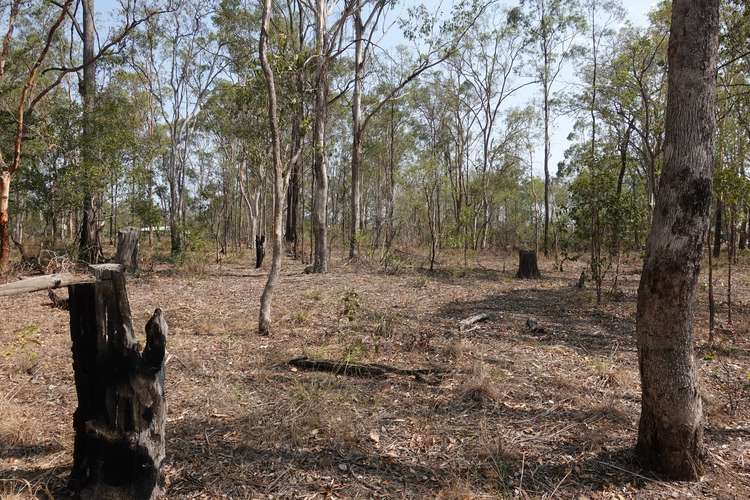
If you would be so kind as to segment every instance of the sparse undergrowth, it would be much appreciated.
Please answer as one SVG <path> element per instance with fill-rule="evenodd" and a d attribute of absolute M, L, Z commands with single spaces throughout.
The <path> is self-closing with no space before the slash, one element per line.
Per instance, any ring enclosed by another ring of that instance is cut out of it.
<path fill-rule="evenodd" d="M 707 419 L 708 472 L 701 483 L 661 483 L 633 462 L 630 451 L 638 428 L 639 390 L 633 319 L 638 275 L 628 269 L 619 276 L 620 298 L 596 307 L 591 292 L 572 287 L 586 263 L 568 262 L 562 274 L 551 260 L 541 262 L 544 279 L 531 283 L 510 279 L 515 259 L 485 258 L 461 272 L 427 273 L 402 265 L 396 273 L 334 265 L 326 276 L 304 275 L 302 264 L 286 260 L 274 308 L 274 335 L 264 339 L 254 335 L 258 301 L 265 275 L 230 255 L 219 265 L 208 264 L 197 271 L 156 263 L 128 282 L 136 332 L 140 332 L 153 307 L 162 306 L 170 325 L 167 395 L 169 406 L 166 468 L 169 498 L 363 497 L 412 498 L 641 498 L 690 497 L 747 498 L 750 493 L 748 367 L 750 341 L 740 325 L 748 324 L 748 291 L 739 286 L 734 315 L 736 331 L 711 350 L 706 349 L 705 296 L 700 296 L 696 329 Z M 48 308 L 43 293 L 0 300 L 3 390 L 0 394 L 0 497 L 9 498 L 60 496 L 71 462 L 71 418 L 76 401 L 72 380 L 66 312 Z M 368 379 L 299 371 L 285 362 L 299 355 L 410 368 L 445 367 L 452 373 L 437 382 L 403 377 Z M 479 311 L 492 312 L 492 318 L 469 331 L 459 331 L 458 321 Z M 526 326 L 530 317 L 543 328 L 543 334 Z M 738 283 L 747 278 L 747 265 L 740 265 Z"/>

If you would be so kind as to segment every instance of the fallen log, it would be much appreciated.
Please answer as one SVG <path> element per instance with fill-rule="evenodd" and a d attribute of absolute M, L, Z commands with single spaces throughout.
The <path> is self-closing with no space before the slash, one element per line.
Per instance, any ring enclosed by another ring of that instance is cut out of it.
<path fill-rule="evenodd" d="M 65 287 L 73 285 L 91 283 L 96 282 L 96 278 L 88 275 L 75 275 L 68 273 L 60 273 L 33 277 L 2 285 L 0 285 L 0 297 L 11 296 L 50 289 Z"/>
<path fill-rule="evenodd" d="M 479 313 L 459 321 L 459 331 L 463 332 L 469 327 L 477 323 L 489 320 L 490 318 L 489 314 L 483 313 Z"/>
<path fill-rule="evenodd" d="M 354 363 L 343 361 L 320 359 L 311 359 L 307 357 L 300 357 L 289 360 L 288 365 L 305 370 L 326 372 L 341 375 L 369 378 L 385 378 L 389 374 L 408 376 L 413 376 L 416 380 L 427 382 L 426 376 L 439 376 L 450 372 L 450 370 L 437 368 L 411 369 L 402 369 L 380 364 L 372 364 Z"/>

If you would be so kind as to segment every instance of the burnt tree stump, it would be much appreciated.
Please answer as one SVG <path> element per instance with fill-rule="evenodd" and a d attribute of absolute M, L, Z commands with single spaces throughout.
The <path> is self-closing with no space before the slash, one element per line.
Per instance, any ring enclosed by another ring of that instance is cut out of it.
<path fill-rule="evenodd" d="M 74 376 L 78 401 L 73 420 L 74 432 L 74 462 L 68 485 L 78 497 L 94 499 L 151 499 L 163 494 L 162 464 L 165 454 L 166 405 L 164 391 L 164 371 L 167 325 L 161 309 L 156 309 L 146 326 L 146 345 L 142 351 L 134 336 L 124 274 L 121 265 L 91 266 L 97 279 L 95 283 L 76 284 L 69 287 L 69 304 Z"/>
<path fill-rule="evenodd" d="M 537 262 L 537 255 L 535 251 L 523 250 L 519 250 L 519 265 L 516 278 L 523 279 L 537 279 L 541 277 Z"/>
<path fill-rule="evenodd" d="M 256 269 L 261 268 L 262 264 L 265 254 L 265 247 L 264 249 L 265 241 L 265 236 L 256 235 L 255 241 L 256 253 Z"/>
<path fill-rule="evenodd" d="M 138 269 L 138 264 L 139 242 L 140 231 L 135 228 L 125 228 L 118 231 L 117 238 L 117 245 L 116 262 L 122 265 L 128 272 L 135 273 Z"/>

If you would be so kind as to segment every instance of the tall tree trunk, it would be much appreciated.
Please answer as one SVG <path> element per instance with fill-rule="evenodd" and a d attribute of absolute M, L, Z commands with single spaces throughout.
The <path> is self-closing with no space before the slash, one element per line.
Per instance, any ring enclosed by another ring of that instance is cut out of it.
<path fill-rule="evenodd" d="M 703 469 L 703 415 L 693 348 L 693 324 L 695 291 L 704 244 L 711 198 L 713 143 L 715 115 L 716 68 L 718 56 L 719 0 L 674 0 L 672 8 L 665 135 L 665 157 L 638 295 L 636 325 L 642 392 L 642 404 L 636 453 L 643 464 L 675 479 L 697 480 Z"/>
<path fill-rule="evenodd" d="M 317 0 L 316 13 L 316 41 L 317 63 L 314 108 L 314 140 L 313 163 L 315 181 L 313 218 L 314 252 L 313 273 L 326 273 L 328 264 L 327 217 L 328 182 L 327 174 L 325 137 L 327 117 L 328 76 L 327 72 L 326 33 L 327 4 L 326 0 Z"/>
<path fill-rule="evenodd" d="M 544 256 L 548 257 L 548 237 L 549 215 L 549 201 L 550 179 L 549 168 L 550 146 L 549 123 L 550 120 L 549 111 L 550 104 L 549 99 L 549 88 L 546 75 L 544 80 L 543 101 L 544 138 L 544 209 L 543 248 Z M 549 71 L 548 66 L 549 62 L 545 62 L 545 75 Z M 547 60 L 547 55 L 545 52 L 545 61 Z"/>
<path fill-rule="evenodd" d="M 300 154 L 300 159 L 291 165 L 292 170 L 290 176 L 290 180 L 287 195 L 287 203 L 285 237 L 287 243 L 293 246 L 293 255 L 296 260 L 298 257 L 298 242 L 299 236 L 298 223 L 299 205 L 301 185 L 303 181 L 302 175 L 302 163 Z M 296 151 L 301 151 L 303 139 L 301 128 L 301 124 L 304 119 L 305 110 L 304 105 L 304 84 L 302 76 L 302 70 L 299 70 L 296 78 L 297 92 L 299 101 L 292 125 L 292 155 Z M 304 44 L 302 27 L 302 19 L 300 19 L 300 49 Z"/>
<path fill-rule="evenodd" d="M 96 65 L 94 59 L 95 30 L 94 23 L 94 0 L 82 0 L 83 22 L 83 79 L 81 83 L 81 89 L 83 105 L 83 132 L 81 152 L 81 163 L 88 179 L 84 184 L 84 190 L 82 210 L 82 220 L 79 244 L 79 259 L 87 263 L 96 263 L 98 256 L 101 252 L 96 218 L 96 199 L 92 185 L 97 182 L 90 171 L 95 162 L 93 148 L 93 132 L 92 115 L 95 102 L 96 84 Z"/>
<path fill-rule="evenodd" d="M 267 52 L 268 31 L 271 17 L 271 8 L 272 0 L 264 0 L 263 7 L 263 14 L 259 46 L 259 52 L 261 64 L 265 78 L 268 95 L 268 116 L 272 137 L 273 177 L 274 182 L 272 263 L 268 278 L 261 297 L 258 332 L 261 336 L 270 334 L 271 324 L 271 304 L 274 288 L 280 273 L 282 253 L 283 225 L 283 202 L 285 195 L 284 191 L 286 183 L 281 157 L 280 131 L 279 129 L 276 91 L 273 71 L 268 61 Z"/>
<path fill-rule="evenodd" d="M 360 179 L 359 181 L 362 149 L 361 145 L 363 130 L 361 122 L 362 92 L 364 74 L 364 39 L 364 30 L 361 17 L 361 7 L 360 0 L 355 0 L 356 4 L 354 12 L 355 43 L 354 60 L 354 84 L 352 100 L 352 147 L 351 170 L 351 227 L 349 257 L 353 259 L 357 258 L 359 252 L 358 243 L 361 221 L 360 208 L 361 204 Z"/>

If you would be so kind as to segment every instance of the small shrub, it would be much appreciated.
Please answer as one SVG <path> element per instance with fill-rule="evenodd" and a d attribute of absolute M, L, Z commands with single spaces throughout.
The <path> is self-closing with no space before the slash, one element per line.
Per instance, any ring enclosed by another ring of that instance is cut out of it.
<path fill-rule="evenodd" d="M 346 317 L 350 322 L 355 320 L 361 306 L 359 296 L 357 292 L 353 290 L 350 290 L 345 293 L 343 300 L 343 309 L 340 317 Z"/>

